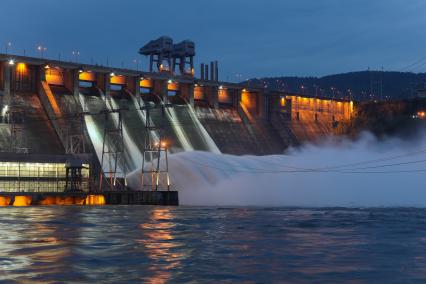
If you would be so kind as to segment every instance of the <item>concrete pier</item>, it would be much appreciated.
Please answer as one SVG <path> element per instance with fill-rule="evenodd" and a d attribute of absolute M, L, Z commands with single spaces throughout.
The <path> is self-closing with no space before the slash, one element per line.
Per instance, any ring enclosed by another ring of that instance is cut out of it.
<path fill-rule="evenodd" d="M 106 204 L 117 205 L 164 205 L 175 206 L 179 205 L 178 192 L 176 191 L 121 191 L 123 192 L 115 191 L 111 191 L 102 193 L 105 197 Z"/>
<path fill-rule="evenodd" d="M 179 206 L 178 191 L 105 191 L 103 192 L 92 192 L 88 193 L 84 192 L 0 192 L 0 206 L 33 206 L 56 205 L 150 205 L 173 206 Z"/>

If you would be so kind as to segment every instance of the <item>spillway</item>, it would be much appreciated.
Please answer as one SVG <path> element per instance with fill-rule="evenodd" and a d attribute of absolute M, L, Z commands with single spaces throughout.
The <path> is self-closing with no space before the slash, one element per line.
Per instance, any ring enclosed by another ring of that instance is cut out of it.
<path fill-rule="evenodd" d="M 105 119 L 105 114 L 98 114 L 101 112 L 111 107 L 106 104 L 100 94 L 95 94 L 93 91 L 85 94 L 80 94 L 80 101 L 84 110 L 91 114 L 85 115 L 85 121 L 88 133 L 100 162 L 102 158 L 102 151 L 104 128 L 113 129 L 117 127 L 117 113 L 106 113 L 107 119 Z M 123 173 L 127 173 L 132 170 L 136 169 L 138 165 L 137 160 L 140 156 L 140 152 L 136 150 L 134 144 L 129 137 L 128 133 L 123 126 L 124 150 L 124 161 L 119 161 L 118 165 L 117 176 L 123 175 Z M 106 161 L 104 162 L 104 171 L 110 171 L 110 169 L 105 167 L 108 165 L 113 165 L 115 161 L 107 159 L 108 155 L 106 155 Z M 107 145 L 108 149 L 112 149 L 112 145 Z"/>
<path fill-rule="evenodd" d="M 175 117 L 178 119 L 179 126 L 183 129 L 183 131 L 191 142 L 195 150 L 206 151 L 216 153 L 220 153 L 219 149 L 211 137 L 203 126 L 198 119 L 193 109 L 190 104 L 184 104 L 175 105 L 174 110 Z"/>
<path fill-rule="evenodd" d="M 130 158 L 132 163 L 129 163 L 129 170 L 133 170 L 141 163 L 142 159 L 142 153 L 138 147 L 136 142 L 134 141 L 135 137 L 140 136 L 140 134 L 131 136 L 127 122 L 131 121 L 128 119 L 123 119 L 123 127 L 122 125 L 123 133 L 124 145 L 127 153 L 126 158 Z M 119 104 L 113 98 L 109 97 L 110 98 L 106 98 L 106 105 L 109 110 L 116 110 L 120 109 Z M 114 121 L 116 128 L 118 124 L 118 115 L 113 114 L 112 117 Z M 128 110 L 126 113 L 131 116 L 131 118 L 135 119 L 139 118 L 135 114 Z M 136 129 L 132 128 L 132 130 L 134 133 Z M 136 122 L 142 122 L 137 120 L 136 120 Z"/>
<path fill-rule="evenodd" d="M 130 112 L 134 110 L 142 123 L 143 127 L 147 125 L 147 120 L 149 119 L 149 125 L 153 125 L 152 118 L 147 118 L 146 113 L 145 111 L 141 110 L 141 108 L 145 106 L 144 100 L 140 99 L 138 100 L 133 94 L 129 92 L 128 94 L 129 94 L 131 102 L 130 101 L 128 105 Z M 152 138 L 154 142 L 159 141 L 159 136 L 157 132 L 155 131 L 151 131 Z M 132 115 L 132 113 L 129 113 L 129 115 Z M 136 135 L 139 137 L 140 139 L 140 135 Z M 144 132 L 146 131 L 144 128 Z M 139 123 L 138 126 L 140 126 Z M 144 142 L 143 140 L 142 143 Z"/>
<path fill-rule="evenodd" d="M 150 95 L 144 95 L 141 103 L 144 104 L 156 105 L 157 107 L 150 109 L 149 113 L 152 124 L 158 127 L 161 127 L 165 135 L 166 133 L 167 144 L 170 145 L 169 148 L 170 152 L 174 153 L 193 149 L 191 145 L 190 146 L 185 138 L 181 128 L 173 121 L 169 112 L 165 110 L 163 111 L 159 106 L 163 104 L 161 100 L 158 96 Z"/>
<path fill-rule="evenodd" d="M 175 111 L 174 107 L 170 108 L 167 108 L 165 112 L 167 119 L 172 127 L 183 148 L 185 151 L 189 151 L 194 150 L 194 148 L 187 134 L 184 130 L 182 122 L 179 119 Z"/>

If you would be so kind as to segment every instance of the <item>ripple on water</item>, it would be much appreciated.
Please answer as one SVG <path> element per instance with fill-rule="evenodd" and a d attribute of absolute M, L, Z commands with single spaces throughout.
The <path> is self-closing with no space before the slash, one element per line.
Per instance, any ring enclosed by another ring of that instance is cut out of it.
<path fill-rule="evenodd" d="M 262 282 L 338 282 L 349 279 L 356 281 L 375 282 L 378 278 L 383 282 L 417 281 L 426 280 L 426 260 L 424 256 L 426 249 L 426 211 L 422 209 L 402 208 L 347 209 L 343 208 L 228 208 L 108 206 L 104 207 L 52 207 L 0 208 L 0 281 L 38 281 L 42 282 L 69 281 L 82 283 L 103 281 L 112 283 L 121 282 L 142 281 L 156 283 L 169 282 L 186 282 L 196 279 L 202 282 L 226 281 L 231 282 L 247 281 Z"/>

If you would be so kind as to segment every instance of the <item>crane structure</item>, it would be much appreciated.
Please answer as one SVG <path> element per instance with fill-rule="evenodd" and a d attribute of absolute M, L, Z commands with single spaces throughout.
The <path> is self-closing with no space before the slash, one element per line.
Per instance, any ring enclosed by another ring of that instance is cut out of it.
<path fill-rule="evenodd" d="M 178 64 L 180 73 L 182 75 L 194 75 L 194 65 L 195 47 L 195 43 L 189 40 L 185 40 L 180 43 L 173 45 L 173 50 L 172 54 L 173 62 L 173 73 L 175 73 L 175 69 Z M 189 63 L 189 70 L 186 68 Z"/>
<path fill-rule="evenodd" d="M 185 40 L 177 44 L 173 44 L 173 39 L 167 36 L 163 36 L 155 40 L 150 41 L 142 47 L 139 51 L 140 54 L 150 57 L 149 66 L 149 71 L 154 72 L 154 64 L 156 64 L 157 70 L 159 72 L 168 72 L 172 75 L 176 75 L 176 66 L 179 66 L 180 75 L 194 75 L 194 67 L 195 45 L 194 41 Z"/>
<path fill-rule="evenodd" d="M 167 71 L 172 72 L 172 62 L 173 40 L 169 37 L 163 36 L 157 39 L 149 41 L 147 44 L 140 48 L 139 53 L 146 56 L 150 57 L 149 71 L 153 73 L 153 67 L 155 62 L 157 67 L 157 71 L 160 72 Z M 165 61 L 167 63 L 167 67 L 163 65 Z"/>

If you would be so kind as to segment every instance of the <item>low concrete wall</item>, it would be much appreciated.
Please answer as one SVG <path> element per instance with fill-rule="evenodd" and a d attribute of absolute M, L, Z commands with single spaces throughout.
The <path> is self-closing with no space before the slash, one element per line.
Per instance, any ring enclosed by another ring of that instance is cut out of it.
<path fill-rule="evenodd" d="M 106 204 L 117 205 L 168 205 L 175 206 L 179 205 L 178 195 L 178 191 L 112 191 L 110 192 L 104 192 L 102 193 L 105 197 Z"/>
<path fill-rule="evenodd" d="M 177 206 L 179 205 L 178 195 L 177 191 L 106 191 L 98 193 L 72 192 L 22 192 L 0 192 L 1 201 L 0 203 L 8 203 L 6 204 L 0 204 L 0 206 L 13 206 L 17 198 L 24 199 L 27 201 L 27 206 L 32 205 L 111 205 L 154 205 Z M 96 200 L 94 203 L 87 200 L 90 196 L 101 197 L 102 201 Z"/>

